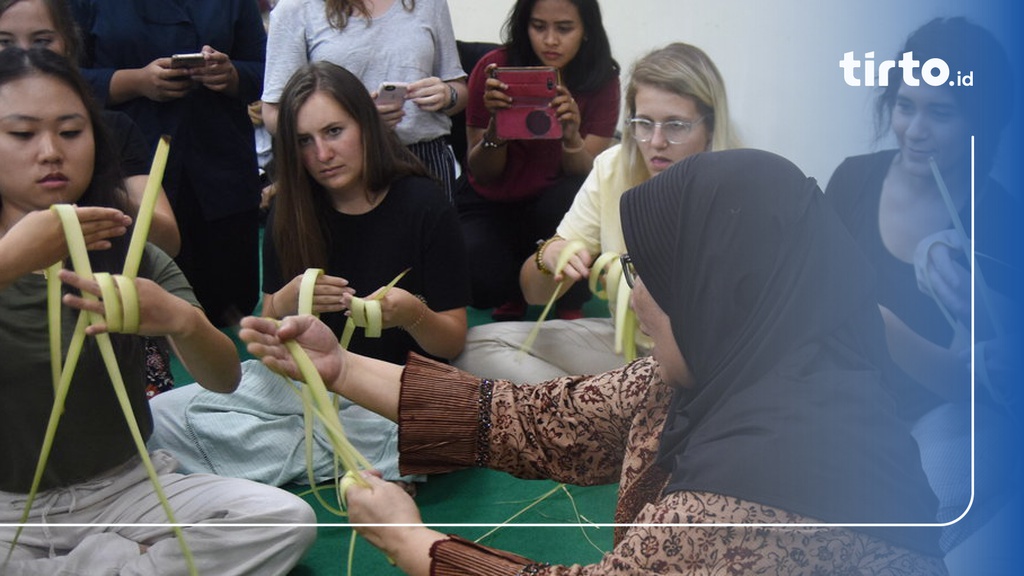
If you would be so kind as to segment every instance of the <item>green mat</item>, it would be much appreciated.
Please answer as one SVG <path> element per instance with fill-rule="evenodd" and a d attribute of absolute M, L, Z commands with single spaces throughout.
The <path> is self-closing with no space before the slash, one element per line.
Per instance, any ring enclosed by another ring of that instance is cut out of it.
<path fill-rule="evenodd" d="M 611 547 L 613 532 L 611 527 L 586 526 L 587 522 L 608 523 L 612 521 L 616 499 L 616 485 L 588 487 L 567 486 L 564 492 L 557 483 L 541 480 L 521 480 L 503 473 L 481 469 L 470 469 L 432 477 L 420 487 L 416 497 L 424 522 L 436 530 L 474 540 L 491 532 L 492 527 L 455 526 L 451 524 L 502 524 L 556 487 L 554 493 L 484 539 L 480 543 L 517 553 L 538 561 L 560 564 L 585 564 L 595 562 Z M 309 493 L 303 496 L 317 511 L 319 523 L 333 525 L 319 527 L 318 540 L 289 576 L 346 575 L 352 528 L 334 525 L 346 522 L 324 510 Z M 352 575 L 396 574 L 396 569 L 370 544 L 358 536 L 355 546 Z M 535 526 L 539 524 L 574 524 L 583 521 L 581 526 Z M 578 520 L 572 503 L 583 519 Z M 330 492 L 334 486 L 325 486 Z"/>
<path fill-rule="evenodd" d="M 518 479 L 504 473 L 483 469 L 468 469 L 448 474 L 433 476 L 420 487 L 416 497 L 424 522 L 436 530 L 474 540 L 487 535 L 480 543 L 516 553 L 540 562 L 559 564 L 586 564 L 598 561 L 612 546 L 613 528 L 595 527 L 586 524 L 607 524 L 613 521 L 618 485 L 588 487 L 570 486 L 558 490 L 517 517 L 507 525 L 488 535 L 493 527 L 504 523 L 559 485 L 551 481 Z M 284 488 L 300 495 L 312 505 L 321 524 L 315 544 L 288 576 L 343 576 L 348 574 L 347 565 L 352 532 L 344 520 L 323 509 L 307 486 L 291 485 Z M 352 574 L 357 576 L 398 573 L 380 552 L 359 536 L 355 545 Z M 585 315 L 595 317 L 608 315 L 606 303 L 593 298 L 583 306 Z M 469 326 L 491 322 L 489 310 L 468 308 Z M 172 358 L 172 372 L 178 385 L 194 381 L 176 358 Z M 225 331 L 235 343 L 242 358 L 251 358 L 234 331 Z M 533 320 L 538 317 L 542 307 L 530 306 L 525 319 Z M 333 484 L 321 487 L 328 502 L 333 502 Z M 539 524 L 549 525 L 570 524 L 574 526 L 535 526 Z M 467 524 L 485 524 L 489 526 L 463 526 Z"/>

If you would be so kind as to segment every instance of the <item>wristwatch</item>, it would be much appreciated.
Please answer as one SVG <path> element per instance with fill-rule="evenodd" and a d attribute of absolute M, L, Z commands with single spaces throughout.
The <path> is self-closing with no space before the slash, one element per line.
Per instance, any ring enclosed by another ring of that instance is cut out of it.
<path fill-rule="evenodd" d="M 446 104 L 442 111 L 447 111 L 453 108 L 457 105 L 458 101 L 458 92 L 455 87 L 451 84 L 446 84 L 449 89 L 450 93 L 450 100 L 448 104 Z"/>

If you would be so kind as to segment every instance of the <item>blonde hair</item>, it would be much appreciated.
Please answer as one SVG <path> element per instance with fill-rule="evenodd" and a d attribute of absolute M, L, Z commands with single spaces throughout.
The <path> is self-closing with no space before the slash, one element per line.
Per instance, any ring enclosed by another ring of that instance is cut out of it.
<path fill-rule="evenodd" d="M 652 51 L 635 62 L 632 68 L 625 98 L 626 104 L 622 142 L 631 178 L 637 185 L 650 177 L 643 162 L 628 122 L 636 114 L 636 94 L 640 85 L 653 87 L 684 97 L 692 98 L 700 114 L 705 116 L 704 121 L 712 134 L 709 151 L 739 148 L 741 144 L 732 127 L 729 114 L 725 84 L 715 64 L 700 48 L 684 43 L 672 43 L 665 47 Z"/>

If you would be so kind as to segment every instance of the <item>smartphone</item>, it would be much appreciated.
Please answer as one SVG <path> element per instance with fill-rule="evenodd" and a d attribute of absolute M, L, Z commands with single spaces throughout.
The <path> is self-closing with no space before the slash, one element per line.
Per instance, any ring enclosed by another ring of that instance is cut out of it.
<path fill-rule="evenodd" d="M 188 53 L 186 54 L 175 54 L 171 56 L 171 68 L 190 68 L 205 66 L 205 59 L 203 53 Z"/>
<path fill-rule="evenodd" d="M 499 138 L 506 140 L 545 139 L 558 139 L 562 137 L 562 129 L 554 110 L 550 106 L 550 102 L 557 94 L 557 87 L 560 82 L 559 70 L 552 67 L 537 66 L 539 67 L 499 67 L 492 70 L 490 74 L 508 86 L 506 92 L 513 100 L 510 108 L 499 110 L 496 116 L 496 132 Z"/>
<path fill-rule="evenodd" d="M 386 81 L 381 83 L 378 89 L 375 103 L 380 104 L 391 104 L 396 103 L 400 104 L 404 103 L 407 91 L 407 83 L 401 82 L 392 82 Z"/>

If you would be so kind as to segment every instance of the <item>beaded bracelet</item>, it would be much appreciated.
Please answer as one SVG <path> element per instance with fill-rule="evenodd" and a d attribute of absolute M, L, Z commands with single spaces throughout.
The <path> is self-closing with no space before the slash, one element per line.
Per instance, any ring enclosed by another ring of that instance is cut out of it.
<path fill-rule="evenodd" d="M 420 313 L 415 321 L 407 326 L 400 327 L 403 331 L 410 332 L 418 326 L 423 320 L 429 307 L 425 298 L 425 297 L 419 294 L 414 295 L 422 304 Z"/>
<path fill-rule="evenodd" d="M 535 254 L 535 263 L 538 269 L 541 273 L 552 277 L 555 273 L 545 265 L 543 261 L 543 254 L 545 250 L 551 243 L 560 240 L 564 240 L 560 236 L 556 235 L 546 240 L 538 240 L 537 245 L 538 247 Z"/>

